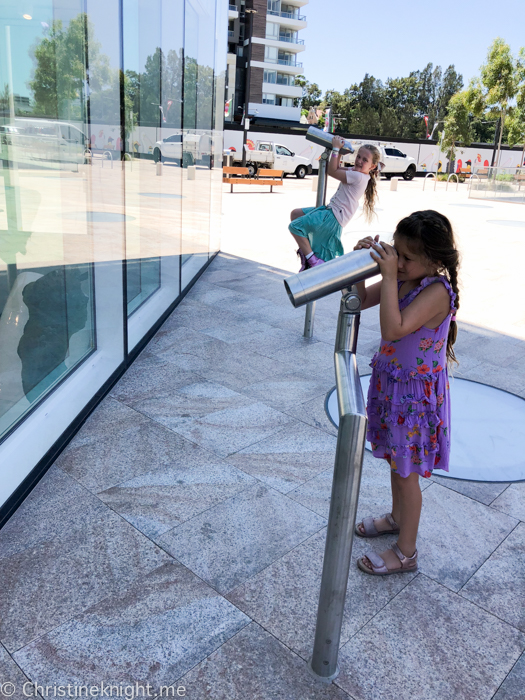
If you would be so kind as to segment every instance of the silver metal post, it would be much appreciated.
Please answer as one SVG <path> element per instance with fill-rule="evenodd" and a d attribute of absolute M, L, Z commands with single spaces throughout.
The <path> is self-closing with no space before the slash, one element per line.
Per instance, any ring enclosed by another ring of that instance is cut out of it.
<path fill-rule="evenodd" d="M 340 416 L 331 499 L 313 653 L 310 663 L 310 670 L 321 680 L 330 682 L 339 674 L 338 656 L 344 606 L 346 594 L 366 437 L 366 412 L 355 355 L 357 341 L 361 301 L 354 286 L 350 291 L 344 289 L 340 309 L 334 356 L 339 412 Z"/>
<path fill-rule="evenodd" d="M 321 157 L 319 163 L 319 168 L 317 189 L 316 208 L 325 205 L 327 183 L 327 175 L 326 171 L 331 149 L 326 148 Z M 313 331 L 315 316 L 315 301 L 308 304 L 306 308 L 304 330 L 303 336 L 310 339 L 313 335 Z"/>

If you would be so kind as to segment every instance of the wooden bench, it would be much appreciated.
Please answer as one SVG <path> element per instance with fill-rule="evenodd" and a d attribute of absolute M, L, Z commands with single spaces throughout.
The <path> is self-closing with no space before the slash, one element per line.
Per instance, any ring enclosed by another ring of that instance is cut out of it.
<path fill-rule="evenodd" d="M 487 179 L 488 177 L 488 168 L 483 168 L 485 169 L 478 169 L 471 174 L 475 175 L 481 179 Z"/>
<path fill-rule="evenodd" d="M 472 171 L 465 168 L 462 168 L 457 171 L 456 172 L 457 175 L 465 178 L 469 178 L 473 175 Z"/>
<path fill-rule="evenodd" d="M 230 192 L 233 193 L 233 184 L 252 185 L 270 185 L 270 192 L 273 192 L 273 186 L 283 185 L 283 170 L 260 169 L 255 177 L 250 177 L 248 168 L 239 167 L 223 166 L 223 183 L 230 184 Z"/>

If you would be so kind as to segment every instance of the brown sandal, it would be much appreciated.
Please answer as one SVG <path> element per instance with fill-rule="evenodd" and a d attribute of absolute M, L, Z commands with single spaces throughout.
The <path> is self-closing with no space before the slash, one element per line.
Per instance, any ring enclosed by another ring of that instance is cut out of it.
<path fill-rule="evenodd" d="M 358 568 L 365 573 L 378 576 L 382 576 L 399 573 L 405 573 L 413 571 L 417 571 L 417 558 L 418 554 L 417 549 L 412 557 L 406 557 L 401 551 L 396 542 L 390 548 L 397 556 L 401 563 L 401 567 L 394 569 L 388 569 L 383 558 L 374 552 L 370 552 L 365 555 L 371 563 L 372 568 L 368 567 L 363 561 L 363 557 L 359 558 L 357 562 Z"/>
<path fill-rule="evenodd" d="M 390 513 L 388 513 L 380 517 L 386 518 L 391 527 L 391 530 L 382 531 L 378 531 L 374 524 L 374 518 L 370 517 L 364 518 L 363 521 L 355 526 L 355 532 L 357 536 L 365 538 L 371 538 L 393 534 L 399 534 L 400 529 Z M 359 530 L 359 525 L 362 525 L 364 529 L 364 533 Z"/>

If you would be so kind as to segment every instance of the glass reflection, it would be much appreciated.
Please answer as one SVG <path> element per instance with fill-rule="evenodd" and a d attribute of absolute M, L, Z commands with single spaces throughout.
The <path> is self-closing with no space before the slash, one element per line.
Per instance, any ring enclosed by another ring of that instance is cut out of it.
<path fill-rule="evenodd" d="M 19 0 L 3 0 L 0 9 L 0 441 L 13 435 L 13 428 L 56 389 L 60 396 L 72 386 L 76 402 L 63 405 L 62 427 L 46 437 L 49 447 L 116 370 L 123 367 L 125 354 L 138 344 L 219 246 L 221 190 L 222 130 L 227 16 L 226 5 L 218 0 L 131 0 L 109 3 L 99 0 L 32 0 L 30 19 L 25 18 Z M 128 348 L 124 347 L 124 309 L 128 318 Z"/>

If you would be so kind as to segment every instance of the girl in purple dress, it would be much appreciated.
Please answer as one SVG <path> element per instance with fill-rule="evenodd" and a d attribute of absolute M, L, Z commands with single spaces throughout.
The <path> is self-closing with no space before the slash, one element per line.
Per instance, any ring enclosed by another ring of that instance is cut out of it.
<path fill-rule="evenodd" d="M 458 278 L 459 257 L 449 219 L 434 210 L 416 212 L 400 221 L 394 234 L 394 247 L 368 237 L 358 242 L 354 249 L 371 248 L 371 255 L 379 264 L 383 280 L 366 288 L 363 282 L 358 285 L 363 309 L 380 304 L 381 345 L 371 361 L 372 372 L 367 403 L 368 427 L 367 437 L 372 446 L 373 456 L 387 460 L 391 468 L 392 512 L 377 518 L 368 517 L 356 526 L 356 535 L 363 537 L 375 537 L 388 534 L 399 534 L 397 543 L 380 555 L 372 552 L 358 560 L 359 569 L 374 576 L 417 570 L 416 542 L 422 502 L 419 477 L 429 478 L 435 468 L 448 471 L 450 444 L 450 409 L 447 364 L 457 362 L 453 349 L 457 333 L 455 314 L 459 307 Z"/>

